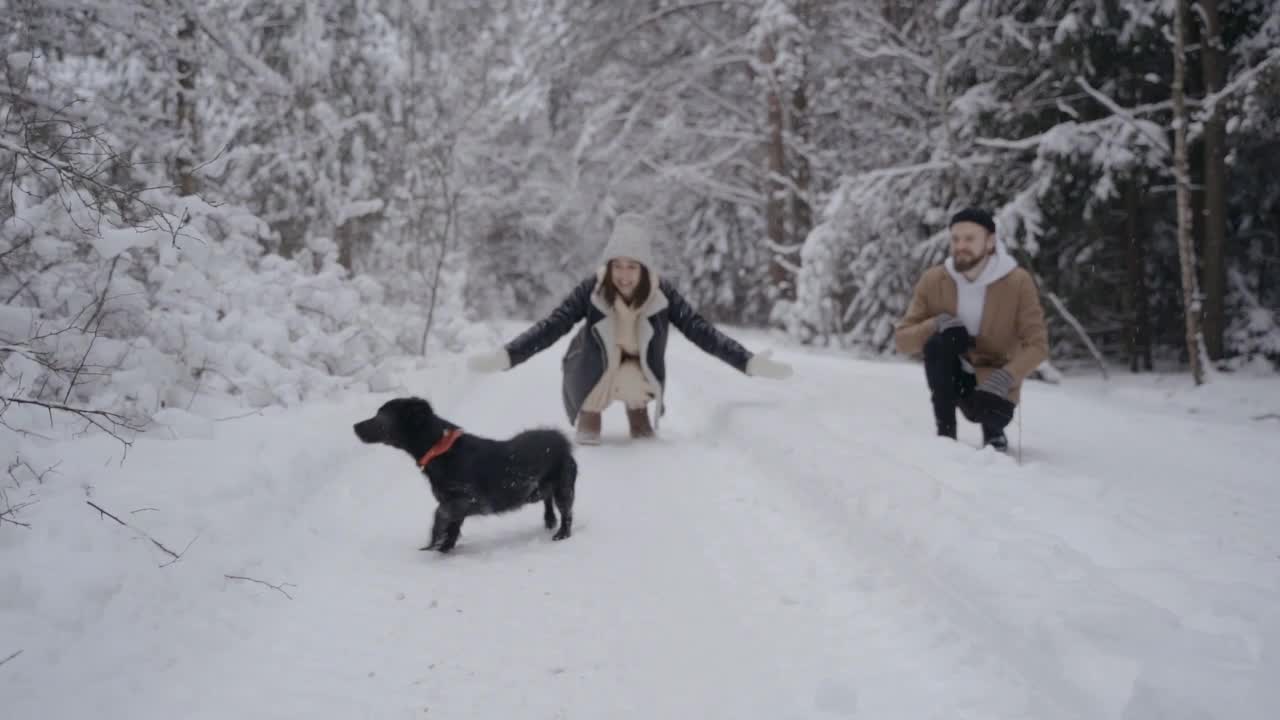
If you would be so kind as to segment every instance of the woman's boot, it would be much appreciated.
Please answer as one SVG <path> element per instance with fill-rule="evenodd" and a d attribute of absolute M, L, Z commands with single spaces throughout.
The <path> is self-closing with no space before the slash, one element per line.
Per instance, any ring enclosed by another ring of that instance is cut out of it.
<path fill-rule="evenodd" d="M 647 407 L 642 407 L 638 408 L 627 408 L 626 412 L 630 428 L 630 436 L 633 438 L 652 438 L 655 434 L 649 420 Z"/>
<path fill-rule="evenodd" d="M 575 439 L 578 444 L 587 445 L 598 445 L 601 441 L 601 412 L 580 411 L 577 418 Z"/>

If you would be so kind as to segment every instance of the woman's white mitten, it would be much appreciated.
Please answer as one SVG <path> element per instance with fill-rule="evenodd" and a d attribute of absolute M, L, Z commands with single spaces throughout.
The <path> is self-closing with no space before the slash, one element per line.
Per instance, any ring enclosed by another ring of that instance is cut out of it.
<path fill-rule="evenodd" d="M 501 348 L 495 351 L 471 356 L 467 362 L 469 368 L 475 372 L 492 373 L 506 370 L 510 368 L 510 359 L 506 350 Z"/>
<path fill-rule="evenodd" d="M 784 379 L 792 375 L 792 367 L 788 364 L 771 360 L 771 351 L 765 351 L 752 356 L 747 365 L 746 371 L 749 376 L 756 377 L 764 377 L 774 379 Z"/>

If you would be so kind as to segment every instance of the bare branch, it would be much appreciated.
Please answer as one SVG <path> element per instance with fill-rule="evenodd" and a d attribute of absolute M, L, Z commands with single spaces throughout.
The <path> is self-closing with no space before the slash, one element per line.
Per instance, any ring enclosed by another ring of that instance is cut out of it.
<path fill-rule="evenodd" d="M 30 464 L 19 456 L 7 467 L 7 473 L 13 481 L 16 487 L 21 487 L 22 483 L 14 472 L 18 468 L 25 467 L 29 474 L 36 480 L 38 484 L 43 484 L 45 476 L 56 469 L 61 464 L 61 460 L 38 474 Z"/>
<path fill-rule="evenodd" d="M 181 552 L 174 552 L 145 532 L 128 524 L 115 515 L 104 509 L 90 500 L 86 500 L 86 504 L 99 511 L 100 517 L 104 516 L 109 517 L 122 526 L 138 532 L 155 546 L 173 559 L 160 565 L 161 569 L 179 561 L 199 536 L 195 536 Z"/>
<path fill-rule="evenodd" d="M 92 334 L 78 365 L 74 370 L 63 399 L 63 403 L 68 402 L 75 388 L 80 375 L 83 371 L 90 353 L 99 336 L 103 311 L 114 274 L 121 255 L 116 255 L 112 260 L 103 289 L 97 300 L 93 314 L 86 325 L 85 332 L 89 332 L 88 326 L 92 325 Z"/>
<path fill-rule="evenodd" d="M 292 601 L 293 597 L 283 588 L 288 587 L 298 587 L 291 583 L 272 584 L 264 581 L 249 577 L 244 576 L 224 574 L 224 577 L 229 580 L 233 580 L 250 582 L 262 585 L 271 589 L 279 592 Z"/>
<path fill-rule="evenodd" d="M 72 132 L 57 146 L 48 149 L 54 152 L 40 152 L 25 144 L 19 144 L 0 136 L 0 149 L 9 150 L 24 160 L 27 166 L 39 176 L 60 186 L 59 195 L 66 210 L 71 214 L 72 198 L 85 207 L 94 211 L 100 226 L 108 215 L 118 215 L 125 226 L 132 225 L 139 230 L 152 229 L 163 231 L 171 235 L 175 244 L 187 219 L 184 215 L 175 225 L 165 211 L 142 198 L 149 191 L 175 189 L 172 184 L 133 188 L 123 188 L 102 180 L 98 176 L 110 171 L 109 163 L 124 165 L 128 162 L 119 156 L 107 142 L 88 128 L 72 124 Z M 94 145 L 102 158 L 94 167 L 84 168 L 53 156 L 74 140 L 85 141 Z M 83 226 L 73 220 L 78 228 L 87 235 L 99 235 L 97 228 Z M 46 166 L 54 171 L 55 176 L 51 177 L 45 175 Z M 140 221 L 141 216 L 149 217 L 149 225 Z M 108 206 L 108 202 L 114 205 L 114 209 Z"/>
<path fill-rule="evenodd" d="M 91 501 L 86 501 L 87 504 L 98 510 L 101 514 L 114 520 L 119 524 L 125 527 L 130 527 L 129 525 L 108 511 L 102 508 Z"/>
<path fill-rule="evenodd" d="M 158 567 L 163 568 L 173 564 L 182 559 L 185 554 L 199 537 L 198 533 L 189 541 L 182 551 L 178 553 L 172 560 L 163 563 Z M 152 539 L 153 543 L 159 545 L 159 543 Z"/>
<path fill-rule="evenodd" d="M 56 260 L 47 263 L 21 283 L 18 286 L 10 296 L 4 300 L 4 304 L 9 304 L 20 294 L 25 291 L 31 292 L 28 289 L 33 280 L 54 267 L 62 261 Z M 7 265 L 0 260 L 0 267 L 4 267 L 7 272 L 15 272 L 8 269 Z M 33 292 L 30 297 L 38 301 Z"/>
<path fill-rule="evenodd" d="M 2 660 L 0 660 L 0 667 L 7 663 L 21 655 L 24 652 L 21 648 Z"/>
<path fill-rule="evenodd" d="M 259 409 L 236 415 L 214 418 L 213 422 L 223 422 L 240 419 L 255 415 L 262 415 L 262 411 Z"/>
<path fill-rule="evenodd" d="M 31 244 L 34 239 L 34 234 L 18 242 L 9 248 L 0 253 L 0 260 L 2 260 L 11 254 L 26 247 L 26 246 Z"/>
<path fill-rule="evenodd" d="M 1070 312 L 1060 298 L 1054 292 L 1048 292 L 1047 296 L 1053 305 L 1071 327 L 1076 331 L 1095 359 L 1101 371 L 1103 379 L 1108 379 L 1108 371 L 1102 354 L 1093 342 L 1078 319 Z"/>
<path fill-rule="evenodd" d="M 121 436 L 120 431 L 130 431 L 137 432 L 142 430 L 123 415 L 110 411 L 85 409 L 61 404 L 56 404 L 13 397 L 0 397 L 0 412 L 10 404 L 37 406 L 47 409 L 51 415 L 54 410 L 76 415 L 109 435 L 127 447 L 132 446 L 132 441 Z"/>
<path fill-rule="evenodd" d="M 7 493 L 4 488 L 0 488 L 0 525 L 6 522 L 26 528 L 30 530 L 31 524 L 14 519 L 15 515 L 25 508 L 35 504 L 34 501 L 23 503 L 16 505 L 10 505 L 8 500 Z"/>

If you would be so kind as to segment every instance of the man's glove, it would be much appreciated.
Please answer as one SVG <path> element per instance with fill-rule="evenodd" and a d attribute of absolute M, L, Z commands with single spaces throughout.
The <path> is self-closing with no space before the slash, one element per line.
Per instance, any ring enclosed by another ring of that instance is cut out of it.
<path fill-rule="evenodd" d="M 977 385 L 976 391 L 990 393 L 999 397 L 1007 399 L 1014 382 L 1013 375 L 1003 368 L 1001 368 L 992 372 L 987 378 Z"/>
<path fill-rule="evenodd" d="M 938 333 L 957 354 L 965 353 L 973 346 L 975 342 L 962 321 L 946 313 L 938 314 L 934 319 Z"/>
<path fill-rule="evenodd" d="M 985 380 L 978 384 L 973 393 L 961 401 L 961 409 L 970 420 L 985 425 L 1002 428 L 1009 424 L 1014 417 L 1016 405 L 1007 398 L 1013 383 L 1013 376 L 1006 370 L 1002 368 L 994 371 Z"/>

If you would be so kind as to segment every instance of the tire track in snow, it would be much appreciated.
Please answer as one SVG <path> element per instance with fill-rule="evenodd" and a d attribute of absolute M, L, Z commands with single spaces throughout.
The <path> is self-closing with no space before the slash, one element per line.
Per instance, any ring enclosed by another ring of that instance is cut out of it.
<path fill-rule="evenodd" d="M 787 638 L 777 648 L 779 662 L 808 668 L 781 681 L 798 700 L 785 717 L 864 717 L 977 718 L 1052 717 L 1032 710 L 1018 674 L 913 595 L 890 574 L 869 564 L 843 544 L 837 544 L 791 505 L 761 487 L 791 481 L 766 466 L 748 461 L 731 446 L 708 449 L 697 436 L 664 449 L 655 460 L 677 477 L 684 474 L 681 506 L 685 515 L 715 514 L 715 523 L 705 522 L 703 543 L 714 552 L 721 582 L 733 588 L 731 595 L 745 599 L 734 610 L 748 616 L 768 615 L 772 606 L 778 624 L 788 628 Z"/>

